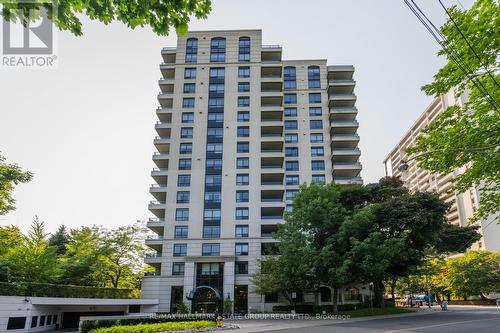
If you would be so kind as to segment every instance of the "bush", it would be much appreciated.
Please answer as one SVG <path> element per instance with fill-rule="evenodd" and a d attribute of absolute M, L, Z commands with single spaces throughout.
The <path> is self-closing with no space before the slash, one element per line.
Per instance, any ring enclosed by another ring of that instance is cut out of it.
<path fill-rule="evenodd" d="M 329 304 L 327 305 L 315 306 L 311 304 L 298 304 L 296 307 L 296 313 L 323 313 L 323 311 L 327 313 L 333 313 L 333 305 Z M 370 308 L 370 302 L 363 302 L 365 303 L 342 304 L 338 304 L 338 311 L 350 311 L 367 308 Z M 290 313 L 294 308 L 290 305 L 277 305 L 272 308 L 273 312 L 281 312 Z M 385 300 L 386 307 L 394 307 L 394 301 L 390 300 Z"/>
<path fill-rule="evenodd" d="M 94 329 L 89 332 L 91 333 L 150 333 L 161 332 L 178 331 L 182 330 L 210 328 L 215 326 L 215 323 L 212 321 L 191 321 L 187 322 L 171 322 L 152 324 L 145 324 L 121 326 L 115 326 L 111 327 Z"/>

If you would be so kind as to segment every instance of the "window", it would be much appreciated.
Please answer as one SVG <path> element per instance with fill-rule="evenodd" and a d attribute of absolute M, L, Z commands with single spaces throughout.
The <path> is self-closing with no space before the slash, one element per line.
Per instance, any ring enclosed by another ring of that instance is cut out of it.
<path fill-rule="evenodd" d="M 236 243 L 235 246 L 235 255 L 238 256 L 248 255 L 249 249 L 248 243 Z"/>
<path fill-rule="evenodd" d="M 212 170 L 221 170 L 222 168 L 222 159 L 207 159 L 206 162 L 206 168 Z"/>
<path fill-rule="evenodd" d="M 250 67 L 239 67 L 238 70 L 238 77 L 241 78 L 249 78 L 250 76 Z"/>
<path fill-rule="evenodd" d="M 310 129 L 322 129 L 323 127 L 322 120 L 310 120 Z"/>
<path fill-rule="evenodd" d="M 183 262 L 174 262 L 172 268 L 172 275 L 177 276 L 182 276 L 184 275 L 184 271 L 185 265 Z"/>
<path fill-rule="evenodd" d="M 237 174 L 236 179 L 236 185 L 249 185 L 249 175 L 247 174 Z"/>
<path fill-rule="evenodd" d="M 320 294 L 321 302 L 331 302 L 332 298 L 332 296 L 330 288 L 326 287 L 321 287 L 319 288 Z"/>
<path fill-rule="evenodd" d="M 183 187 L 190 186 L 191 175 L 178 175 L 178 180 L 177 184 L 178 186 Z"/>
<path fill-rule="evenodd" d="M 209 93 L 222 94 L 224 93 L 225 89 L 225 87 L 223 83 L 210 83 L 209 86 Z M 210 102 L 209 105 L 210 107 Z M 223 102 L 222 105 L 223 107 Z"/>
<path fill-rule="evenodd" d="M 219 109 L 224 107 L 224 98 L 209 98 L 208 103 L 209 112 L 214 109 Z"/>
<path fill-rule="evenodd" d="M 248 126 L 241 126 L 237 127 L 237 136 L 240 137 L 249 137 L 249 132 L 250 130 Z"/>
<path fill-rule="evenodd" d="M 248 225 L 236 225 L 235 230 L 235 237 L 238 238 L 245 238 L 249 236 L 249 229 Z"/>
<path fill-rule="evenodd" d="M 56 324 L 57 322 L 58 315 L 53 315 L 53 319 L 52 324 Z"/>
<path fill-rule="evenodd" d="M 285 128 L 285 129 L 290 130 L 296 130 L 298 128 L 298 124 L 297 120 L 287 120 L 284 122 Z"/>
<path fill-rule="evenodd" d="M 187 238 L 188 236 L 188 227 L 186 226 L 176 226 L 175 229 L 174 234 L 174 238 Z"/>
<path fill-rule="evenodd" d="M 284 89 L 296 89 L 296 68 L 294 67 L 288 66 L 284 68 Z"/>
<path fill-rule="evenodd" d="M 239 207 L 237 208 L 236 209 L 235 216 L 236 220 L 248 220 L 249 218 L 249 209 L 245 207 L 246 208 Z"/>
<path fill-rule="evenodd" d="M 194 113 L 190 112 L 183 112 L 181 116 L 181 122 L 184 123 L 193 123 L 194 121 Z"/>
<path fill-rule="evenodd" d="M 177 192 L 176 201 L 178 203 L 189 203 L 190 201 L 190 192 L 188 191 L 179 191 Z"/>
<path fill-rule="evenodd" d="M 236 202 L 240 202 L 238 203 L 245 202 L 249 202 L 249 191 L 245 190 L 239 190 L 241 191 L 236 191 Z"/>
<path fill-rule="evenodd" d="M 174 244 L 173 251 L 173 256 L 176 257 L 183 257 L 187 255 L 187 244 Z"/>
<path fill-rule="evenodd" d="M 204 226 L 203 229 L 203 238 L 220 238 L 220 226 Z"/>
<path fill-rule="evenodd" d="M 207 137 L 210 138 L 222 138 L 223 136 L 223 128 L 208 128 L 207 131 Z"/>
<path fill-rule="evenodd" d="M 286 161 L 285 164 L 286 171 L 295 171 L 299 170 L 299 162 L 297 161 Z"/>
<path fill-rule="evenodd" d="M 314 157 L 320 156 L 324 156 L 324 148 L 322 147 L 311 147 L 311 156 Z"/>
<path fill-rule="evenodd" d="M 287 190 L 286 193 L 286 200 L 293 200 L 295 198 L 299 191 L 297 190 Z"/>
<path fill-rule="evenodd" d="M 26 320 L 26 317 L 9 317 L 8 320 L 7 326 L 7 330 L 25 329 Z"/>
<path fill-rule="evenodd" d="M 224 62 L 225 60 L 226 45 L 226 41 L 225 38 L 212 38 L 211 43 L 211 48 L 210 61 L 213 62 Z"/>
<path fill-rule="evenodd" d="M 324 139 L 323 134 L 321 133 L 312 133 L 310 136 L 310 142 L 313 143 L 322 143 Z"/>
<path fill-rule="evenodd" d="M 189 219 L 189 209 L 187 208 L 177 208 L 176 211 L 176 221 L 188 221 Z"/>
<path fill-rule="evenodd" d="M 221 201 L 221 192 L 205 192 L 204 199 L 205 203 L 220 203 Z"/>
<path fill-rule="evenodd" d="M 238 99 L 238 107 L 246 107 L 250 106 L 250 98 L 248 97 L 243 96 L 239 96 Z"/>
<path fill-rule="evenodd" d="M 182 128 L 181 129 L 181 138 L 192 138 L 193 136 L 193 128 L 191 127 L 184 127 Z"/>
<path fill-rule="evenodd" d="M 321 87 L 320 82 L 320 70 L 319 66 L 309 66 L 308 69 L 308 88 L 310 89 L 315 88 L 319 88 Z"/>
<path fill-rule="evenodd" d="M 237 158 L 237 169 L 248 169 L 249 167 L 249 158 Z"/>
<path fill-rule="evenodd" d="M 325 162 L 323 160 L 313 161 L 315 160 L 311 161 L 311 169 L 314 171 L 325 170 Z"/>
<path fill-rule="evenodd" d="M 205 178 L 205 185 L 208 186 L 220 186 L 222 182 L 222 176 L 220 175 L 206 175 Z"/>
<path fill-rule="evenodd" d="M 310 93 L 309 96 L 309 103 L 313 104 L 316 103 L 321 103 L 321 94 L 319 93 Z"/>
<path fill-rule="evenodd" d="M 250 116 L 249 112 L 245 111 L 239 111 L 237 114 L 237 121 L 240 122 L 249 122 L 250 120 Z"/>
<path fill-rule="evenodd" d="M 325 176 L 323 175 L 312 175 L 312 183 L 325 183 Z"/>
<path fill-rule="evenodd" d="M 182 107 L 185 108 L 194 108 L 195 99 L 193 98 L 183 98 L 183 100 Z"/>
<path fill-rule="evenodd" d="M 237 153 L 248 153 L 249 151 L 249 142 L 237 142 Z"/>
<path fill-rule="evenodd" d="M 248 274 L 248 262 L 246 261 L 236 261 L 235 264 L 235 274 Z"/>
<path fill-rule="evenodd" d="M 297 108 L 284 108 L 284 113 L 285 117 L 296 117 L 297 115 Z"/>
<path fill-rule="evenodd" d="M 46 317 L 47 316 L 43 315 L 41 317 L 40 315 L 40 319 L 39 326 L 43 326 L 45 325 L 45 321 Z"/>
<path fill-rule="evenodd" d="M 208 116 L 208 121 L 211 122 L 218 122 L 222 123 L 224 120 L 224 114 L 222 113 L 209 113 Z"/>
<path fill-rule="evenodd" d="M 179 159 L 178 165 L 178 169 L 181 170 L 191 170 L 191 159 Z"/>
<path fill-rule="evenodd" d="M 196 77 L 196 68 L 185 68 L 184 73 L 184 79 L 195 79 Z"/>
<path fill-rule="evenodd" d="M 195 87 L 196 87 L 195 83 L 185 83 L 183 87 L 183 93 L 195 93 Z"/>
<path fill-rule="evenodd" d="M 297 143 L 298 141 L 298 135 L 296 134 L 291 134 L 287 133 L 289 134 L 285 134 L 285 142 L 288 143 Z"/>
<path fill-rule="evenodd" d="M 180 146 L 180 154 L 191 154 L 192 152 L 192 143 L 181 143 Z"/>
<path fill-rule="evenodd" d="M 32 316 L 31 320 L 31 324 L 30 327 L 33 328 L 37 326 L 38 322 L 38 316 Z"/>
<path fill-rule="evenodd" d="M 202 256 L 219 256 L 220 254 L 220 244 L 214 243 L 208 243 L 202 245 Z"/>
<path fill-rule="evenodd" d="M 284 104 L 296 104 L 297 102 L 297 95 L 295 94 L 284 94 Z"/>
<path fill-rule="evenodd" d="M 295 157 L 299 155 L 298 147 L 285 147 L 285 156 L 288 157 Z"/>
<path fill-rule="evenodd" d="M 250 83 L 248 82 L 239 82 L 238 85 L 238 92 L 249 92 L 250 90 Z"/>
<path fill-rule="evenodd" d="M 204 216 L 203 216 L 205 221 L 217 221 L 221 219 L 221 213 L 220 209 L 204 209 Z"/>
<path fill-rule="evenodd" d="M 210 68 L 209 73 L 209 78 L 214 79 L 224 79 L 225 73 L 225 68 L 223 67 L 219 67 L 217 68 Z"/>
<path fill-rule="evenodd" d="M 299 176 L 297 175 L 287 175 L 286 178 L 286 185 L 299 185 Z"/>
<path fill-rule="evenodd" d="M 239 61 L 250 61 L 250 38 L 248 37 L 240 37 L 239 40 Z"/>
<path fill-rule="evenodd" d="M 221 143 L 207 143 L 206 151 L 207 153 L 216 154 L 222 154 L 223 150 L 223 144 Z"/>
<path fill-rule="evenodd" d="M 196 63 L 197 61 L 198 41 L 196 38 L 188 38 L 186 42 L 186 49 L 185 62 L 188 63 Z"/>
<path fill-rule="evenodd" d="M 310 107 L 309 110 L 309 116 L 321 116 L 322 114 L 322 108 L 320 107 Z"/>

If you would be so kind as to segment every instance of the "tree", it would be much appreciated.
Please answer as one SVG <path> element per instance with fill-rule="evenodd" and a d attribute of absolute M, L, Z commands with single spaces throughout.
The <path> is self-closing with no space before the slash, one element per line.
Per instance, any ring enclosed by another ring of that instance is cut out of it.
<path fill-rule="evenodd" d="M 131 28 L 150 26 L 157 35 L 168 35 L 172 26 L 181 34 L 187 32 L 187 25 L 192 15 L 199 19 L 206 18 L 211 9 L 211 0 L 155 0 L 151 1 L 131 0 L 111 0 L 105 1 L 63 0 L 57 1 L 55 12 L 51 2 L 26 2 L 18 0 L 3 3 L 2 15 L 6 21 L 20 21 L 26 26 L 26 17 L 33 21 L 40 17 L 42 8 L 46 10 L 48 18 L 61 30 L 67 30 L 78 36 L 82 35 L 82 25 L 78 16 L 83 13 L 92 20 L 98 20 L 106 25 L 114 21 L 119 21 Z"/>
<path fill-rule="evenodd" d="M 429 95 L 439 96 L 453 89 L 457 95 L 468 96 L 463 107 L 456 105 L 449 107 L 432 122 L 417 139 L 415 147 L 409 149 L 408 153 L 418 155 L 419 166 L 432 172 L 446 174 L 465 166 L 465 171 L 453 179 L 454 190 L 462 193 L 475 186 L 480 185 L 480 206 L 473 218 L 473 222 L 497 212 L 500 205 L 500 137 L 500 74 L 493 69 L 499 67 L 498 56 L 500 52 L 500 19 L 500 2 L 493 0 L 476 0 L 472 7 L 465 12 L 453 7 L 448 10 L 451 17 L 441 28 L 441 32 L 446 38 L 443 48 L 438 54 L 447 57 L 448 62 L 434 77 L 434 82 L 421 88 Z M 461 65 L 457 64 L 452 58 L 459 58 Z"/>
<path fill-rule="evenodd" d="M 454 295 L 462 297 L 466 300 L 468 296 L 476 295 L 480 295 L 482 299 L 487 299 L 486 295 L 499 289 L 500 287 L 500 264 L 496 256 L 490 252 L 486 251 L 471 251 L 459 257 L 450 259 L 446 262 L 447 282 L 450 290 Z"/>
<path fill-rule="evenodd" d="M 69 235 L 64 225 L 61 225 L 58 229 L 54 234 L 50 236 L 49 241 L 49 245 L 57 247 L 57 254 L 60 255 L 65 253 L 66 249 L 65 245 L 68 243 L 69 239 Z"/>
<path fill-rule="evenodd" d="M 14 164 L 9 164 L 5 162 L 6 158 L 0 154 L 0 215 L 4 215 L 10 211 L 15 209 L 15 199 L 11 195 L 14 187 L 20 183 L 25 183 L 30 181 L 33 177 L 32 173 L 27 171 L 23 171 L 18 165 Z"/>

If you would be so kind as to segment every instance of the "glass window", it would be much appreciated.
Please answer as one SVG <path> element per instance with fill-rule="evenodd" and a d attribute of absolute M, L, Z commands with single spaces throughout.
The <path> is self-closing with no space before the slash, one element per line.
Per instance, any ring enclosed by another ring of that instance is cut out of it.
<path fill-rule="evenodd" d="M 178 175 L 178 180 L 177 185 L 180 187 L 190 186 L 191 175 Z"/>
<path fill-rule="evenodd" d="M 235 255 L 238 256 L 248 255 L 249 249 L 248 243 L 236 243 L 235 246 Z"/>
<path fill-rule="evenodd" d="M 248 274 L 248 261 L 236 261 L 235 264 L 235 274 Z"/>
<path fill-rule="evenodd" d="M 221 170 L 222 168 L 222 159 L 207 159 L 206 162 L 206 168 L 212 170 Z"/>
<path fill-rule="evenodd" d="M 285 163 L 285 167 L 287 171 L 295 171 L 299 170 L 299 162 L 297 161 L 286 161 Z"/>
<path fill-rule="evenodd" d="M 183 98 L 183 102 L 182 107 L 185 108 L 194 108 L 195 102 L 194 98 Z"/>
<path fill-rule="evenodd" d="M 238 99 L 238 107 L 246 107 L 250 106 L 250 97 L 243 96 L 239 96 Z"/>
<path fill-rule="evenodd" d="M 197 62 L 198 41 L 196 38 L 195 38 L 188 38 L 186 42 L 186 49 L 185 62 L 188 63 L 193 63 Z"/>
<path fill-rule="evenodd" d="M 191 154 L 192 152 L 192 143 L 181 143 L 180 146 L 180 154 Z"/>
<path fill-rule="evenodd" d="M 193 123 L 194 121 L 194 113 L 190 112 L 183 112 L 181 116 L 181 122 L 184 123 Z"/>
<path fill-rule="evenodd" d="M 172 275 L 179 276 L 180 276 L 184 275 L 184 271 L 185 265 L 183 262 L 174 262 L 172 268 Z"/>
<path fill-rule="evenodd" d="M 207 137 L 210 138 L 222 138 L 223 136 L 223 128 L 208 128 L 207 131 Z"/>
<path fill-rule="evenodd" d="M 247 190 L 239 190 L 241 191 L 236 191 L 236 202 L 249 202 L 249 191 Z"/>
<path fill-rule="evenodd" d="M 312 183 L 325 183 L 325 176 L 323 175 L 312 175 Z"/>
<path fill-rule="evenodd" d="M 284 89 L 296 89 L 296 68 L 291 66 L 288 66 L 284 68 Z"/>
<path fill-rule="evenodd" d="M 220 203 L 221 201 L 221 192 L 205 192 L 204 199 L 205 203 Z"/>
<path fill-rule="evenodd" d="M 188 236 L 188 227 L 186 226 L 176 226 L 175 229 L 174 234 L 174 238 L 187 238 Z"/>
<path fill-rule="evenodd" d="M 178 190 L 176 199 L 177 203 L 189 203 L 190 201 L 190 192 L 188 191 L 179 191 Z"/>
<path fill-rule="evenodd" d="M 220 209 L 204 209 L 204 215 L 203 217 L 205 221 L 220 221 L 221 217 L 221 213 Z"/>
<path fill-rule="evenodd" d="M 210 61 L 213 62 L 224 62 L 225 60 L 226 46 L 226 42 L 225 38 L 212 38 L 211 43 L 211 48 Z"/>
<path fill-rule="evenodd" d="M 237 158 L 237 169 L 248 169 L 249 167 L 249 158 Z"/>
<path fill-rule="evenodd" d="M 206 151 L 207 153 L 216 154 L 222 154 L 223 150 L 223 144 L 221 143 L 207 143 Z"/>
<path fill-rule="evenodd" d="M 184 79 L 195 79 L 196 77 L 196 68 L 185 68 L 184 73 Z"/>
<path fill-rule="evenodd" d="M 212 93 L 220 94 L 224 93 L 225 87 L 223 83 L 210 83 L 209 86 L 209 92 Z M 222 104 L 223 107 L 223 102 Z M 223 101 L 223 99 L 221 100 Z"/>
<path fill-rule="evenodd" d="M 219 108 L 223 108 L 224 106 L 224 98 L 209 98 L 208 102 L 208 106 L 209 110 L 212 109 Z"/>
<path fill-rule="evenodd" d="M 192 138 L 193 136 L 193 128 L 191 127 L 184 127 L 182 128 L 181 129 L 181 138 Z"/>
<path fill-rule="evenodd" d="M 32 316 L 31 321 L 31 326 L 30 324 L 31 328 L 32 328 L 36 327 L 38 323 L 38 316 Z"/>
<path fill-rule="evenodd" d="M 312 157 L 319 156 L 324 156 L 324 148 L 322 147 L 311 147 L 311 155 Z"/>
<path fill-rule="evenodd" d="M 299 176 L 297 175 L 287 175 L 286 178 L 286 185 L 299 185 Z"/>
<path fill-rule="evenodd" d="M 238 92 L 249 92 L 250 90 L 250 83 L 248 82 L 239 82 L 238 85 Z"/>
<path fill-rule="evenodd" d="M 237 118 L 238 122 L 249 122 L 250 120 L 250 116 L 249 112 L 245 111 L 239 111 L 237 114 Z"/>
<path fill-rule="evenodd" d="M 285 147 L 285 156 L 288 157 L 295 157 L 299 155 L 298 147 Z"/>
<path fill-rule="evenodd" d="M 293 211 L 293 205 L 291 204 L 287 204 L 285 207 L 285 212 L 290 213 Z"/>
<path fill-rule="evenodd" d="M 245 207 L 244 208 L 240 207 L 239 206 L 236 210 L 235 216 L 236 220 L 248 220 L 249 218 L 249 209 Z"/>
<path fill-rule="evenodd" d="M 299 192 L 298 190 L 287 190 L 286 193 L 286 200 L 292 200 L 296 197 Z"/>
<path fill-rule="evenodd" d="M 321 94 L 319 93 L 310 93 L 309 96 L 309 103 L 313 104 L 317 103 L 321 103 Z"/>
<path fill-rule="evenodd" d="M 204 226 L 203 229 L 203 238 L 220 238 L 220 226 Z"/>
<path fill-rule="evenodd" d="M 40 315 L 40 319 L 39 326 L 43 326 L 45 325 L 45 321 L 46 317 L 47 316 L 43 315 L 41 317 Z"/>
<path fill-rule="evenodd" d="M 181 170 L 191 170 L 191 159 L 179 159 L 178 169 Z"/>
<path fill-rule="evenodd" d="M 208 121 L 211 122 L 217 122 L 222 123 L 224 120 L 224 114 L 222 113 L 209 113 L 208 116 Z"/>
<path fill-rule="evenodd" d="M 247 126 L 240 126 L 238 127 L 237 128 L 237 136 L 240 137 L 249 137 L 249 127 Z"/>
<path fill-rule="evenodd" d="M 25 317 L 9 317 L 7 321 L 6 331 L 7 330 L 12 330 L 25 329 L 26 321 L 27 317 L 23 316 Z M 48 323 L 49 326 L 51 324 L 49 320 Z M 51 320 L 51 315 L 50 318 Z"/>
<path fill-rule="evenodd" d="M 185 221 L 189 220 L 189 209 L 187 208 L 177 208 L 176 211 L 176 221 Z"/>
<path fill-rule="evenodd" d="M 250 61 L 250 38 L 248 37 L 240 37 L 239 40 L 239 61 Z"/>
<path fill-rule="evenodd" d="M 249 185 L 249 175 L 247 174 L 237 174 L 236 179 L 236 185 Z"/>
<path fill-rule="evenodd" d="M 309 115 L 312 116 L 321 116 L 322 114 L 322 108 L 320 107 L 310 107 L 309 110 Z"/>
<path fill-rule="evenodd" d="M 219 256 L 220 254 L 220 244 L 214 243 L 205 243 L 207 244 L 202 244 L 202 256 Z"/>
<path fill-rule="evenodd" d="M 320 82 L 320 70 L 319 66 L 309 66 L 308 69 L 308 88 L 310 89 L 315 88 L 319 88 L 321 87 Z"/>
<path fill-rule="evenodd" d="M 290 130 L 296 130 L 298 128 L 298 124 L 297 120 L 285 120 L 284 124 L 285 129 Z"/>
<path fill-rule="evenodd" d="M 225 68 L 223 67 L 218 67 L 216 68 L 210 68 L 209 73 L 209 78 L 216 79 L 224 79 L 225 73 Z"/>
<path fill-rule="evenodd" d="M 285 117 L 296 117 L 297 115 L 297 108 L 284 108 L 284 113 Z"/>
<path fill-rule="evenodd" d="M 288 143 L 297 143 L 298 141 L 298 135 L 295 133 L 292 134 L 288 133 L 289 134 L 285 134 L 285 142 Z"/>
<path fill-rule="evenodd" d="M 238 77 L 241 78 L 246 78 L 250 77 L 250 67 L 239 67 L 238 70 Z"/>
<path fill-rule="evenodd" d="M 235 237 L 238 238 L 244 238 L 249 237 L 249 229 L 248 225 L 236 225 L 235 230 Z"/>
<path fill-rule="evenodd" d="M 195 93 L 195 87 L 196 87 L 195 83 L 185 83 L 183 87 L 183 92 L 186 93 Z"/>
<path fill-rule="evenodd" d="M 297 102 L 297 95 L 295 94 L 284 94 L 284 104 L 296 104 Z"/>
<path fill-rule="evenodd" d="M 310 120 L 310 129 L 321 129 L 323 128 L 322 121 L 323 120 Z"/>
<path fill-rule="evenodd" d="M 237 153 L 248 153 L 249 151 L 249 142 L 237 142 Z"/>
<path fill-rule="evenodd" d="M 205 185 L 210 186 L 220 186 L 222 183 L 222 176 L 220 175 L 206 175 L 205 178 Z"/>
<path fill-rule="evenodd" d="M 173 256 L 176 257 L 183 257 L 187 255 L 187 244 L 174 244 L 173 252 Z"/>
<path fill-rule="evenodd" d="M 324 170 L 325 170 L 325 162 L 322 160 L 313 161 L 315 160 L 311 161 L 311 168 L 313 171 Z"/>
<path fill-rule="evenodd" d="M 322 143 L 324 139 L 323 134 L 321 133 L 312 133 L 310 136 L 310 142 L 313 143 Z"/>

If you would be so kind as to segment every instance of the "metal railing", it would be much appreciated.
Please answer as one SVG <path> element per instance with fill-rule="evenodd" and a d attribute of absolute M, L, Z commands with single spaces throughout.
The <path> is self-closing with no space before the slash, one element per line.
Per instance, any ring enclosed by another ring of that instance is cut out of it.
<path fill-rule="evenodd" d="M 151 184 L 151 187 L 156 188 L 163 188 L 167 187 L 167 184 Z"/>

